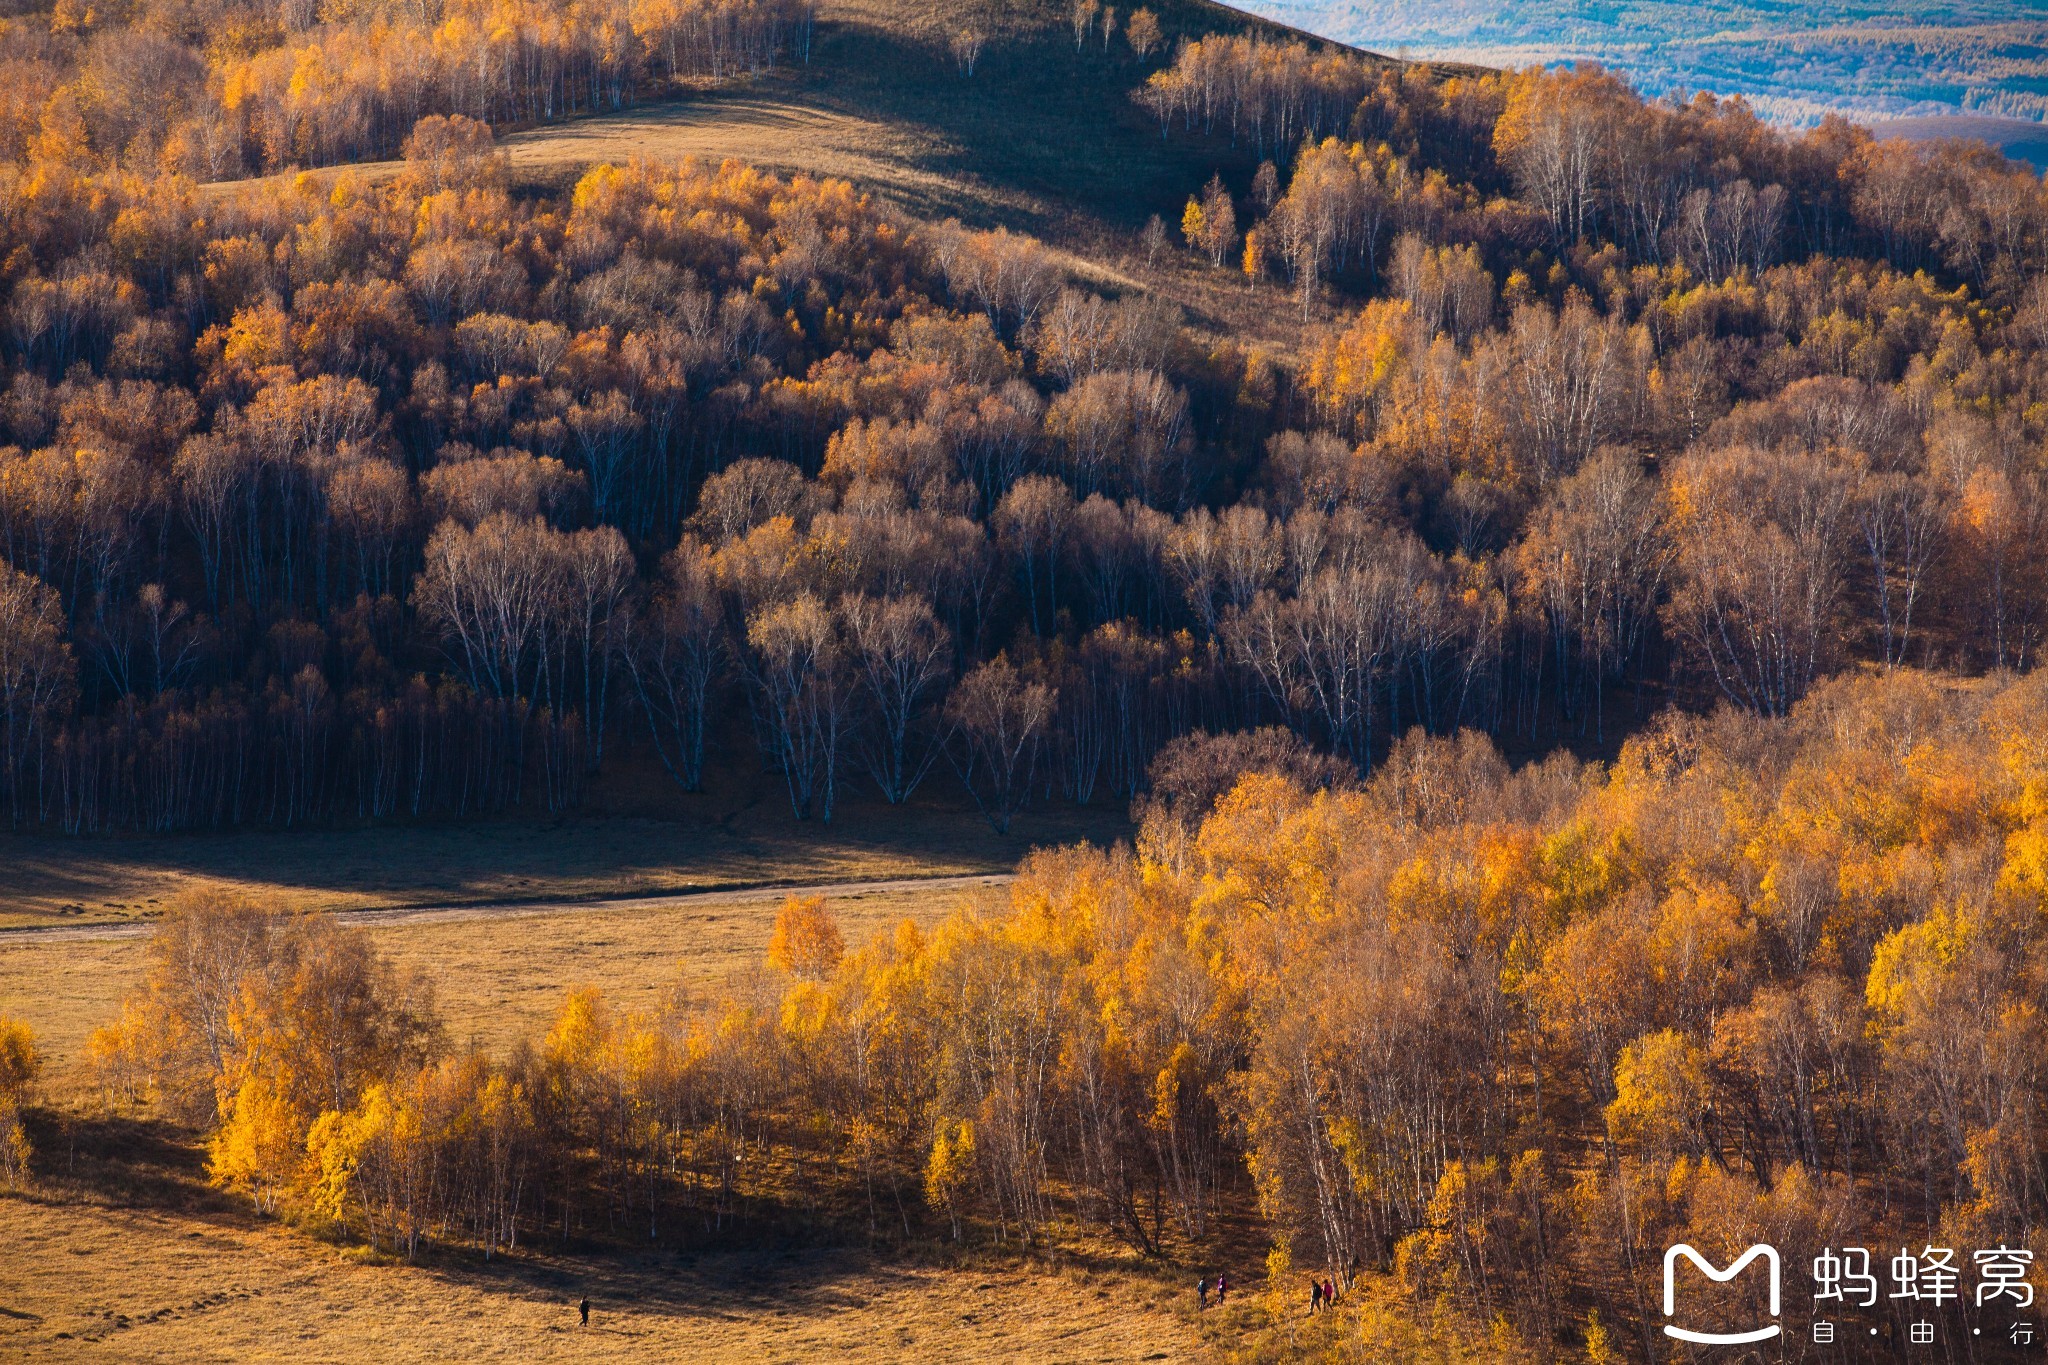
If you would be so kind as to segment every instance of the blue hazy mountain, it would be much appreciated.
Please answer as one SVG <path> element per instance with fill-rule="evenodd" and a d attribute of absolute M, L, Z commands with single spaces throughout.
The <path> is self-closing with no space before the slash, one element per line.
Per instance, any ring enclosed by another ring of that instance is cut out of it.
<path fill-rule="evenodd" d="M 1781 4 L 1712 0 L 1707 3 L 1602 3 L 1598 0 L 1234 0 L 1240 7 L 1324 36 L 1385 52 L 1507 66 L 1590 58 L 1627 74 L 1646 95 L 1701 89 L 1744 96 L 1775 121 L 1801 125 L 1835 110 L 1866 120 L 1942 118 L 1947 133 L 1981 134 L 1986 120 L 2039 122 L 2048 117 L 2048 0 L 1913 0 L 1884 8 L 1841 0 Z M 2023 140 L 2028 130 L 2006 130 Z"/>

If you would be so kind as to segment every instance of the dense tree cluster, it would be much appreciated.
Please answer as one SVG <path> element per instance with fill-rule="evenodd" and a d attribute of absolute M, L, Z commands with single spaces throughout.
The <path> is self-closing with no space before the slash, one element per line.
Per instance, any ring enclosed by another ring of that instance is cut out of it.
<path fill-rule="evenodd" d="M 1174 127 L 1246 138 L 1259 150 L 1288 147 L 1305 137 L 1315 139 L 1342 130 L 1373 83 L 1374 66 L 1347 51 L 1292 41 L 1277 41 L 1255 34 L 1212 34 L 1181 45 L 1172 66 L 1153 75 L 1139 94 L 1140 101 L 1158 117 L 1163 131 Z"/>
<path fill-rule="evenodd" d="M 1282 277 L 1309 307 L 1331 289 L 1375 296 L 1314 342 L 1300 377 L 1317 423 L 1356 449 L 1350 475 L 1397 498 L 1430 546 L 1498 602 L 1508 624 L 1481 672 L 1503 680 L 1498 703 L 1523 716 L 1541 686 L 1565 719 L 1600 713 L 1602 685 L 1670 666 L 1744 706 L 1781 714 L 1827 670 L 1852 657 L 1973 667 L 2024 667 L 2042 631 L 2043 584 L 2015 548 L 2042 516 L 2037 318 L 2048 295 L 2033 264 L 2048 239 L 2048 200 L 2037 177 L 1976 145 L 1879 142 L 1839 121 L 1795 137 L 1767 128 L 1739 103 L 1646 104 L 1609 75 L 1585 70 L 1442 79 L 1386 71 L 1356 108 L 1349 137 L 1304 138 L 1285 182 L 1269 162 L 1254 181 L 1242 268 L 1254 281 Z M 1237 219 L 1231 193 L 1214 180 L 1182 218 L 1191 246 L 1220 264 L 1233 248 Z M 1191 44 L 1143 97 L 1193 81 L 1205 60 Z"/>
<path fill-rule="evenodd" d="M 391 156 L 418 118 L 454 113 L 500 125 L 543 123 L 581 113 L 613 111 L 686 80 L 760 72 L 785 54 L 807 59 L 816 8 L 812 0 L 583 0 L 563 6 L 504 0 L 443 0 L 401 5 L 372 0 L 256 6 L 236 0 L 97 8 L 63 0 L 0 20 L 0 159 L 65 147 L 145 174 L 154 168 L 211 182 L 255 171 Z"/>
<path fill-rule="evenodd" d="M 1638 724 L 1657 692 L 1781 715 L 1843 665 L 2026 668 L 2048 622 L 2039 555 L 2048 287 L 2032 268 L 2048 223 L 2040 182 L 1981 151 L 1877 142 L 1843 124 L 1781 135 L 1731 103 L 1646 104 L 1600 72 L 1439 77 L 1234 40 L 1184 47 L 1170 73 L 1247 63 L 1320 85 L 1245 116 L 1256 140 L 1303 138 L 1289 175 L 1267 162 L 1244 194 L 1217 177 L 1182 215 L 1188 241 L 1219 270 L 1241 260 L 1254 286 L 1342 307 L 1286 360 L 1193 334 L 1160 298 L 1084 288 L 1033 238 L 910 220 L 839 182 L 785 181 L 733 165 L 598 167 L 566 194 L 514 193 L 482 122 L 425 118 L 391 180 L 273 181 L 226 194 L 111 169 L 52 123 L 0 177 L 9 358 L 0 427 L 0 796 L 12 822 L 89 832 L 573 805 L 608 754 L 648 753 L 694 790 L 712 753 L 756 747 L 798 815 L 827 818 L 850 787 L 903 802 L 934 772 L 960 782 L 1000 829 L 1031 799 L 1129 799 L 1159 748 L 1181 734 L 1283 724 L 1366 773 L 1405 729 L 1600 740 L 1617 704 Z"/>
<path fill-rule="evenodd" d="M 1705 720 L 1670 711 L 1605 767 L 1558 756 L 1513 772 L 1482 734 L 1407 734 L 1367 784 L 1278 730 L 1176 742 L 1157 763 L 1138 848 L 1035 853 L 1006 898 L 848 946 L 823 902 L 792 899 L 778 918 L 764 965 L 711 1000 L 623 1016 L 589 988 L 570 992 L 547 1036 L 500 1059 L 449 1048 L 421 989 L 379 962 L 358 933 L 203 897 L 174 907 L 151 944 L 149 977 L 93 1051 L 114 1091 L 154 1095 L 210 1128 L 213 1177 L 266 1203 L 323 1212 L 409 1254 L 425 1239 L 503 1249 L 522 1239 L 605 1231 L 669 1239 L 800 1204 L 912 1233 L 991 1235 L 1028 1244 L 1093 1229 L 1147 1251 L 1201 1246 L 1232 1199 L 1254 1195 L 1286 1266 L 1342 1276 L 1377 1268 L 1432 1302 L 1445 1294 L 1537 1349 L 1597 1307 L 1608 1322 L 1653 1335 L 1660 1317 L 1630 1299 L 1670 1240 L 1803 1247 L 1835 1240 L 2032 1245 L 2048 1212 L 2040 1162 L 2042 917 L 2048 864 L 2041 678 L 1963 685 L 1904 670 L 1828 682 L 1782 719 L 1726 707 Z"/>
<path fill-rule="evenodd" d="M 714 1001 L 626 1016 L 578 990 L 546 1037 L 503 1057 L 453 1047 L 429 992 L 335 924 L 202 897 L 165 916 L 140 991 L 91 1049 L 105 1085 L 205 1127 L 216 1180 L 398 1248 L 722 1225 L 788 1204 L 1031 1244 L 1085 1226 L 1151 1251 L 1202 1242 L 1234 1194 L 1257 1199 L 1284 1267 L 1382 1270 L 1538 1344 L 1589 1310 L 1647 1333 L 1650 1315 L 1616 1286 L 1668 1239 L 1761 1235 L 1789 1247 L 1850 1225 L 1981 1243 L 2039 1236 L 2043 853 L 2042 522 L 2048 511 L 2048 201 L 2038 180 L 1978 150 L 1879 143 L 1839 122 L 1790 137 L 1719 101 L 1650 105 L 1597 71 L 1441 78 L 1253 40 L 1203 39 L 1147 89 L 1168 134 L 1299 148 L 1242 187 L 1213 179 L 1180 217 L 1191 252 L 1276 301 L 1291 287 L 1309 331 L 1285 360 L 1198 336 L 1159 298 L 1085 288 L 1030 237 L 909 220 L 840 183 L 705 165 L 597 167 L 566 193 L 514 192 L 481 121 L 423 118 L 393 179 L 280 180 L 227 194 L 105 163 L 105 135 L 52 99 L 0 174 L 0 278 L 10 345 L 0 408 L 0 791 L 12 823 L 93 832 L 567 806 L 621 749 L 648 754 L 694 791 L 716 750 L 756 752 L 799 816 L 826 819 L 851 788 L 901 803 L 943 771 L 1003 830 L 1030 800 L 1137 800 L 1137 848 L 1035 854 L 1007 900 L 852 946 L 815 901 L 785 907 L 764 965 Z M 474 114 L 503 120 L 606 97 L 598 65 L 545 59 L 539 43 Z M 0 1025 L 0 1162 L 25 1163 L 16 1111 L 36 1068 L 31 1040 Z M 1616 710 L 1633 731 L 1610 766 L 1557 755 L 1512 771 L 1494 741 L 1602 740 Z M 1075 6 L 1075 42 L 1109 41 L 1112 10 Z M 378 105 L 363 147 L 402 117 Z"/>
<path fill-rule="evenodd" d="M 852 783 L 900 803 L 935 771 L 961 779 L 998 827 L 1037 796 L 1128 798 L 1169 738 L 1281 722 L 1365 771 L 1406 726 L 1591 738 L 1661 685 L 1779 715 L 1845 662 L 2025 668 L 2048 621 L 2038 535 L 2048 285 L 2029 268 L 2048 219 L 2039 181 L 1977 152 L 1876 142 L 1840 124 L 1786 138 L 1730 104 L 1648 105 L 1597 73 L 1475 79 L 1374 75 L 1351 118 L 1359 140 L 1306 138 L 1286 179 L 1268 163 L 1244 200 L 1214 179 L 1183 216 L 1190 245 L 1221 267 L 1247 220 L 1246 270 L 1287 277 L 1306 309 L 1356 290 L 1373 297 L 1310 334 L 1297 366 L 1191 337 L 1171 304 L 1081 289 L 1030 236 L 909 222 L 837 182 L 784 181 L 732 166 L 597 168 L 565 196 L 513 196 L 481 122 L 426 118 L 388 184 L 272 182 L 224 196 L 95 167 L 87 147 L 43 147 L 7 184 L 6 318 L 15 349 L 0 420 L 0 797 L 12 822 L 92 832 L 571 805 L 617 745 L 653 752 L 692 791 L 718 738 L 751 733 L 798 814 L 827 818 Z"/>

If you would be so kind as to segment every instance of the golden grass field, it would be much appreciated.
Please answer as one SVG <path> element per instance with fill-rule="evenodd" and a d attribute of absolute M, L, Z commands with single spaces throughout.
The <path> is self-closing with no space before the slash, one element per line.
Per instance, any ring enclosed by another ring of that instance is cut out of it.
<path fill-rule="evenodd" d="M 148 1126 L 95 1114 L 76 1066 L 87 1031 L 110 1017 L 142 966 L 147 934 L 140 925 L 0 936 L 0 1011 L 30 1023 L 50 1054 L 44 1094 L 65 1117 L 41 1140 L 56 1180 L 32 1197 L 0 1196 L 0 1359 L 118 1361 L 361 1361 L 741 1359 L 760 1360 L 1181 1360 L 1199 1349 L 1194 1322 L 1162 1271 L 1108 1253 L 1098 1264 L 1009 1261 L 962 1266 L 805 1246 L 705 1256 L 520 1256 L 488 1268 L 468 1260 L 411 1267 L 379 1262 L 256 1218 L 241 1204 L 206 1188 L 199 1153 Z M 496 1051 L 543 1030 L 570 984 L 597 984 L 621 1009 L 651 1008 L 676 981 L 702 993 L 760 960 L 780 893 L 705 894 L 681 902 L 351 915 L 396 962 L 430 973 L 451 1032 Z M 971 896 L 1001 894 L 980 878 L 943 886 L 836 890 L 830 899 L 850 942 L 889 928 L 905 916 L 929 924 Z M 121 1152 L 119 1181 L 64 1175 L 112 1146 Z M 580 1331 L 571 1305 L 586 1293 L 596 1305 L 592 1328 Z"/>
<path fill-rule="evenodd" d="M 828 109 L 783 94 L 714 92 L 677 102 L 651 105 L 616 115 L 585 117 L 507 135 L 500 141 L 515 179 L 547 182 L 575 176 L 591 165 L 642 160 L 672 162 L 697 157 L 716 162 L 732 156 L 769 171 L 846 179 L 903 205 L 939 214 L 984 211 L 993 206 L 1029 212 L 1044 207 L 1017 193 L 923 170 L 934 154 L 954 152 L 938 133 Z M 376 182 L 397 175 L 404 163 L 387 160 L 352 164 L 345 172 Z M 339 177 L 343 169 L 314 171 L 323 178 Z M 209 187 L 222 192 L 238 181 Z"/>

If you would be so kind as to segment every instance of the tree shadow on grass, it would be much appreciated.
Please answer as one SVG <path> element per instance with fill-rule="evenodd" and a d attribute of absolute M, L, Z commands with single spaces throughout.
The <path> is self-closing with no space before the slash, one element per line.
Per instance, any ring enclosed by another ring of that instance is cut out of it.
<path fill-rule="evenodd" d="M 593 1325 L 621 1331 L 606 1317 L 624 1312 L 643 1319 L 736 1321 L 774 1315 L 811 1319 L 867 1310 L 886 1297 L 935 1289 L 935 1277 L 957 1272 L 951 1287 L 972 1295 L 1016 1273 L 1155 1276 L 1174 1283 L 1183 1278 L 1177 1260 L 1142 1260 L 1108 1243 L 1024 1254 L 1010 1248 L 945 1243 L 935 1228 L 873 1244 L 864 1236 L 865 1216 L 851 1205 L 801 1209 L 768 1201 L 734 1231 L 682 1233 L 681 1210 L 670 1214 L 672 1234 L 659 1244 L 638 1244 L 622 1236 L 581 1238 L 563 1246 L 531 1246 L 489 1259 L 465 1247 L 430 1245 L 414 1265 L 391 1264 L 394 1273 L 422 1276 L 488 1296 L 505 1296 L 560 1306 L 566 1317 L 585 1296 L 593 1302 Z M 194 1131 L 157 1118 L 31 1108 L 24 1113 L 35 1154 L 33 1189 L 13 1197 L 49 1205 L 84 1205 L 173 1216 L 226 1229 L 264 1225 L 246 1199 L 213 1187 L 206 1178 L 204 1146 Z M 1218 1225 L 1222 1238 L 1240 1240 Z"/>
<path fill-rule="evenodd" d="M 191 1132 L 163 1121 L 115 1114 L 99 1115 L 31 1108 L 23 1114 L 32 1148 L 35 1182 L 27 1198 L 50 1203 L 84 1203 L 173 1214 L 206 1221 L 247 1222 L 250 1216 L 246 1202 L 212 1186 L 206 1176 L 204 1151 Z"/>

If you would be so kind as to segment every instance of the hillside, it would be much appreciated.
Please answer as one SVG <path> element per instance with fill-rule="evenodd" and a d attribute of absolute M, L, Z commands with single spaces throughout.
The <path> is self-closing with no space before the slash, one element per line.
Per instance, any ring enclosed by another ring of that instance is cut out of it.
<path fill-rule="evenodd" d="M 602 1349 L 667 1351 L 716 1318 L 708 1352 L 987 1355 L 1219 1354 L 1508 1363 L 1659 1355 L 1644 1271 L 1676 1240 L 1718 1257 L 1763 1240 L 1810 1267 L 1820 1246 L 2048 1247 L 2047 1047 L 2048 713 L 2048 189 L 1983 148 L 1771 127 L 1740 101 L 1649 102 L 1609 73 L 1400 69 L 1192 8 L 1051 10 L 826 9 L 791 0 L 386 0 L 269 10 L 245 0 L 141 0 L 132 17 L 41 10 L 0 23 L 14 103 L 0 130 L 0 856 L 13 873 L 0 936 L 0 1210 L 34 1245 L 0 1248 L 0 1333 L 48 1355 L 242 1353 L 270 1339 L 325 1357 L 444 1356 L 550 1354 L 587 1285 Z M 250 1304 L 243 1251 L 292 1292 Z"/>
<path fill-rule="evenodd" d="M 1188 192 L 1218 173 L 1234 184 L 1248 183 L 1260 159 L 1248 144 L 1161 137 L 1157 121 L 1133 100 L 1134 91 L 1170 58 L 1176 42 L 1218 32 L 1308 42 L 1314 50 L 1351 53 L 1371 64 L 1399 64 L 1208 0 L 1166 0 L 1153 6 L 1164 33 L 1156 51 L 1139 60 L 1121 31 L 1105 43 L 1099 25 L 1077 46 L 1068 6 L 1056 0 L 952 0 L 930 5 L 900 0 L 825 0 L 807 62 L 789 58 L 757 75 L 688 84 L 627 109 L 502 130 L 501 143 L 517 182 L 534 192 L 559 192 L 595 163 L 734 158 L 772 172 L 841 177 L 917 216 L 1033 233 L 1058 249 L 1066 272 L 1109 293 L 1155 294 L 1179 305 L 1198 334 L 1251 339 L 1279 354 L 1292 354 L 1301 329 L 1245 297 L 1236 280 L 1193 268 L 1177 251 L 1149 264 L 1140 257 L 1137 236 L 1149 216 L 1160 215 L 1174 235 Z M 387 159 L 311 168 L 322 180 L 353 173 L 378 182 L 398 173 L 400 161 Z M 986 44 L 970 77 L 962 71 L 948 44 L 963 29 L 984 33 Z M 238 180 L 210 184 L 216 194 L 233 193 Z M 1446 73 L 1476 69 L 1437 63 L 1425 69 Z"/>
<path fill-rule="evenodd" d="M 1153 6 L 1164 35 L 1148 59 L 1137 58 L 1121 30 L 1105 41 L 1098 25 L 1077 45 L 1067 5 L 1055 0 L 938 0 L 824 0 L 807 61 L 786 54 L 773 68 L 720 81 L 697 80 L 650 93 L 632 109 L 506 129 L 502 139 L 516 171 L 532 185 L 558 185 L 599 160 L 736 157 L 771 170 L 845 176 L 925 217 L 956 215 L 976 227 L 999 223 L 1045 235 L 1136 231 L 1150 214 L 1177 215 L 1188 188 L 1219 170 L 1248 178 L 1257 161 L 1247 149 L 1161 138 L 1157 123 L 1133 102 L 1132 91 L 1169 59 L 1177 41 L 1219 32 L 1298 40 L 1389 65 L 1393 62 L 1206 0 L 1162 0 Z M 980 32 L 986 41 L 971 75 L 964 73 L 948 45 L 962 31 Z M 351 163 L 372 178 L 393 174 L 397 161 Z"/>
<path fill-rule="evenodd" d="M 1055 0 L 1005 0 L 993 15 L 975 0 L 944 0 L 928 5 L 896 0 L 836 0 L 824 8 L 811 70 L 790 72 L 806 104 L 900 129 L 919 145 L 918 166 L 986 196 L 989 205 L 974 217 L 1057 236 L 1106 229 L 1134 232 L 1154 213 L 1174 218 L 1190 189 L 1218 170 L 1248 178 L 1257 160 L 1246 150 L 1162 139 L 1155 121 L 1132 101 L 1132 91 L 1171 56 L 1176 41 L 1215 33 L 1242 33 L 1277 38 L 1304 36 L 1277 24 L 1205 0 L 1170 0 L 1155 7 L 1164 36 L 1149 60 L 1137 60 L 1121 33 L 1105 44 L 1098 30 L 1077 50 L 1066 6 Z M 985 25 L 989 40 L 971 78 L 960 75 L 946 45 L 962 27 Z"/>

